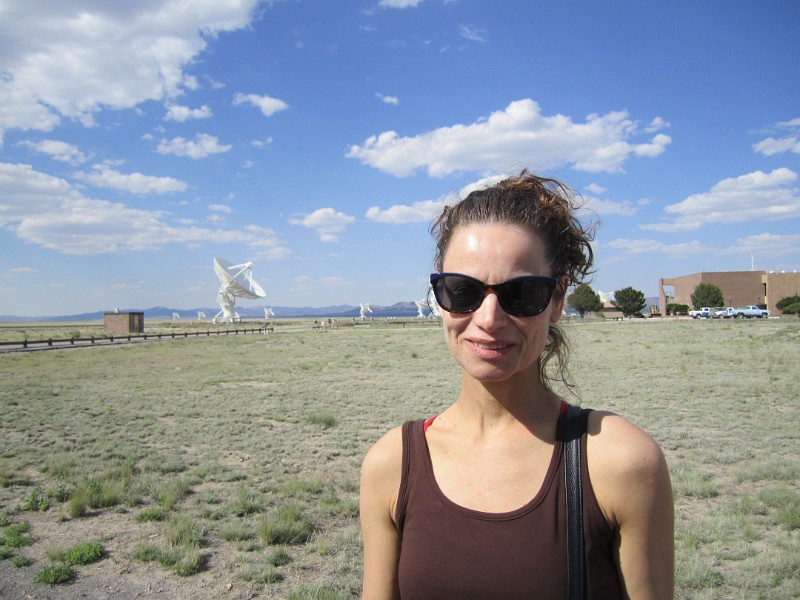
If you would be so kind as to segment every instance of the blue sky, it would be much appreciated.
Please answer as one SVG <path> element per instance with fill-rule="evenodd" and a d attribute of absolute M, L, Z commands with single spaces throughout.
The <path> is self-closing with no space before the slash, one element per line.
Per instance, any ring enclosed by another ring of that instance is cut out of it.
<path fill-rule="evenodd" d="M 595 291 L 610 292 L 630 285 L 655 297 L 659 278 L 723 270 L 795 270 L 800 268 L 800 5 L 795 1 L 553 2 L 462 0 L 275 0 L 98 2 L 94 0 L 0 0 L 0 314 L 41 316 L 161 305 L 181 309 L 216 306 L 215 255 L 237 264 L 252 260 L 254 277 L 268 293 L 264 301 L 240 300 L 242 306 L 386 305 L 423 298 L 433 253 L 427 226 L 439 207 L 475 187 L 524 167 L 562 180 L 582 195 L 597 221 Z"/>

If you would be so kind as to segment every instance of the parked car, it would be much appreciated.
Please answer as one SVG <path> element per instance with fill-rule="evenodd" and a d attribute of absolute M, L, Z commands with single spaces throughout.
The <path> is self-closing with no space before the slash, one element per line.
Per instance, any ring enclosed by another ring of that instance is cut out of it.
<path fill-rule="evenodd" d="M 721 307 L 703 307 L 699 310 L 693 310 L 688 313 L 694 319 L 700 318 L 704 318 L 708 319 L 713 317 L 715 312 L 724 309 Z"/>
<path fill-rule="evenodd" d="M 762 309 L 755 305 L 751 305 L 741 308 L 737 308 L 731 307 L 727 308 L 721 316 L 723 318 L 764 318 L 769 317 L 770 313 L 768 309 Z"/>

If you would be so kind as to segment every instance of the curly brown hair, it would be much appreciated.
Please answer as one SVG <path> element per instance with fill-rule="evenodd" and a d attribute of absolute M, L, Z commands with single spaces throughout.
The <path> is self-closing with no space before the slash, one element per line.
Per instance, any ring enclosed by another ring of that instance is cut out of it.
<path fill-rule="evenodd" d="M 563 298 L 569 285 L 577 285 L 586 281 L 592 273 L 593 257 L 592 243 L 596 223 L 583 224 L 574 214 L 580 205 L 576 196 L 567 186 L 557 180 L 535 176 L 525 169 L 519 175 L 507 178 L 483 190 L 474 191 L 454 205 L 445 207 L 432 224 L 430 230 L 436 245 L 434 265 L 436 271 L 442 272 L 445 256 L 454 233 L 459 227 L 477 223 L 502 223 L 522 226 L 542 236 L 553 275 L 559 280 L 555 295 Z M 539 359 L 539 378 L 548 388 L 555 379 L 569 385 L 567 365 L 569 347 L 562 329 L 555 324 L 551 324 L 546 348 Z M 546 366 L 555 358 L 554 376 L 547 374 Z"/>

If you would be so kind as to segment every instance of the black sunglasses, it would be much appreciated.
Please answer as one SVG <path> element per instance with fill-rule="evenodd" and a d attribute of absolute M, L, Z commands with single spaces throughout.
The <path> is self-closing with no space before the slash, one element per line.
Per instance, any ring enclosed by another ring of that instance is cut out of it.
<path fill-rule="evenodd" d="M 436 301 L 442 309 L 452 313 L 469 313 L 479 309 L 488 290 L 494 290 L 501 308 L 510 315 L 525 317 L 534 316 L 543 312 L 549 303 L 557 284 L 556 278 L 540 276 L 524 276 L 513 278 L 498 284 L 488 285 L 477 279 L 467 275 L 455 273 L 434 273 L 429 276 Z"/>

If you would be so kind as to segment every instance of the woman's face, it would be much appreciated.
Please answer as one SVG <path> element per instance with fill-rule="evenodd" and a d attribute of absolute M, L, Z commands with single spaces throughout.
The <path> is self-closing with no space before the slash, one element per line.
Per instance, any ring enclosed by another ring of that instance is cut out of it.
<path fill-rule="evenodd" d="M 451 352 L 466 373 L 477 380 L 487 382 L 507 380 L 521 373 L 536 373 L 537 359 L 545 348 L 550 323 L 559 321 L 563 307 L 563 298 L 553 297 L 544 312 L 532 317 L 519 317 L 508 314 L 500 307 L 495 291 L 488 291 L 480 307 L 472 313 L 459 314 L 442 311 L 445 337 Z M 498 284 L 515 277 L 530 275 L 552 277 L 551 267 L 547 260 L 545 246 L 541 236 L 520 226 L 494 223 L 461 225 L 453 234 L 443 262 L 443 271 L 469 275 L 487 284 Z"/>

